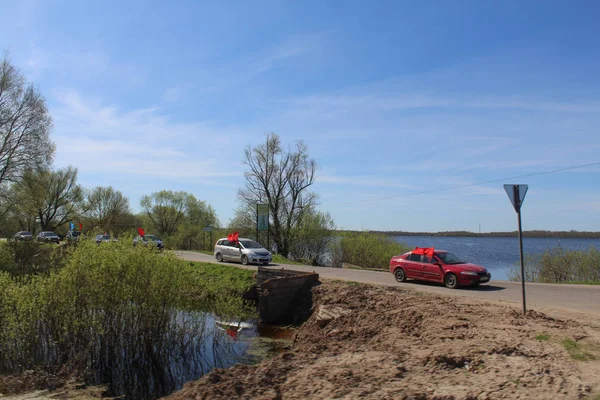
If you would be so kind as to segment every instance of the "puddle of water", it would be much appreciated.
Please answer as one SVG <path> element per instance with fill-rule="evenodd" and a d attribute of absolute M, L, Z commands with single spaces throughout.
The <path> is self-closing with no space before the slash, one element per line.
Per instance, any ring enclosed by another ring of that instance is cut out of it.
<path fill-rule="evenodd" d="M 227 322 L 219 321 L 213 314 L 204 312 L 179 311 L 175 317 L 177 333 L 163 343 L 154 344 L 152 349 L 139 348 L 137 353 L 122 351 L 109 366 L 110 371 L 96 371 L 94 384 L 109 383 L 111 396 L 123 396 L 128 399 L 150 400 L 165 396 L 181 388 L 185 383 L 198 379 L 215 368 L 226 368 L 238 363 L 255 364 L 288 348 L 295 330 L 259 324 L 254 320 L 242 321 L 241 330 Z M 162 348 L 157 351 L 156 347 Z"/>

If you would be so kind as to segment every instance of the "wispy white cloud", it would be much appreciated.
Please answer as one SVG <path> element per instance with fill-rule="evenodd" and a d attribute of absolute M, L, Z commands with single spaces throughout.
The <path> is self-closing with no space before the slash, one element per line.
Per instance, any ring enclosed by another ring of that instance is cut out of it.
<path fill-rule="evenodd" d="M 29 42 L 30 48 L 30 52 L 29 57 L 26 62 L 26 66 L 29 74 L 30 74 L 30 79 L 37 79 L 43 67 L 44 63 L 43 57 L 39 49 L 32 40 Z"/>
<path fill-rule="evenodd" d="M 321 34 L 312 34 L 308 35 L 299 35 L 290 37 L 286 39 L 269 49 L 254 55 L 250 56 L 250 62 L 252 74 L 257 74 L 266 72 L 288 61 L 310 52 L 313 51 L 319 42 Z"/>
<path fill-rule="evenodd" d="M 194 181 L 199 179 L 237 177 L 241 176 L 241 168 L 239 158 L 243 145 L 235 140 L 235 135 L 198 123 L 180 123 L 176 122 L 156 108 L 138 109 L 123 112 L 117 106 L 106 106 L 97 101 L 89 101 L 76 92 L 69 90 L 57 93 L 58 104 L 54 110 L 56 130 L 59 134 L 54 137 L 57 144 L 56 162 L 58 166 L 71 164 L 79 167 L 82 171 L 112 173 L 123 173 L 155 177 Z M 225 151 L 226 146 L 232 142 L 239 148 L 237 153 Z"/>
<path fill-rule="evenodd" d="M 553 102 L 536 99 L 531 99 L 519 97 L 511 97 L 476 95 L 448 95 L 418 92 L 390 92 L 386 89 L 384 92 L 356 93 L 347 93 L 311 95 L 288 100 L 298 109 L 337 111 L 366 110 L 391 111 L 419 109 L 454 108 L 477 109 L 508 109 L 553 112 L 576 113 L 600 113 L 600 102 Z"/>
<path fill-rule="evenodd" d="M 86 138 L 75 138 L 60 136 L 55 139 L 59 149 L 59 164 L 70 164 L 78 166 L 80 170 L 87 172 L 136 175 L 159 178 L 172 178 L 180 180 L 196 181 L 208 178 L 219 178 L 239 176 L 239 172 L 225 168 L 216 160 L 198 160 L 178 150 L 165 146 L 159 146 L 131 141 L 102 140 Z"/>

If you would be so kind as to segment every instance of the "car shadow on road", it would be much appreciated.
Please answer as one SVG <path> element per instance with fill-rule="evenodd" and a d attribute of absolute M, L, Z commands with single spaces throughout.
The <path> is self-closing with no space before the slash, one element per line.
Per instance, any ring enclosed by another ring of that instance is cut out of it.
<path fill-rule="evenodd" d="M 483 292 L 489 292 L 496 291 L 505 290 L 505 288 L 500 286 L 496 286 L 491 284 L 484 284 L 477 287 L 471 286 L 461 286 L 456 289 L 459 290 L 474 291 Z M 406 283 L 414 284 L 416 286 L 444 287 L 446 287 L 443 284 L 435 282 L 431 282 L 411 280 L 407 280 Z"/>

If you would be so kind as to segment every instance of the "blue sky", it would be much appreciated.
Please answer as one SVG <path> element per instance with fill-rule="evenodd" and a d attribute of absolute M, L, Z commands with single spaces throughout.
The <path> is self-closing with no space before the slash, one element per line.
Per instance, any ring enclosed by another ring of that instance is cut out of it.
<path fill-rule="evenodd" d="M 244 146 L 261 143 L 268 132 L 277 132 L 286 144 L 303 139 L 320 166 L 314 190 L 320 197 L 320 208 L 331 213 L 339 228 L 424 231 L 455 230 L 516 230 L 516 217 L 502 187 L 502 182 L 414 196 L 408 194 L 600 161 L 600 46 L 599 3 L 594 1 L 326 2 L 322 1 L 284 2 L 122 2 L 0 1 L 4 21 L 0 26 L 0 48 L 9 50 L 12 61 L 44 92 L 55 121 L 53 139 L 57 145 L 55 166 L 76 165 L 83 186 L 112 185 L 127 195 L 138 211 L 140 196 L 162 189 L 186 190 L 213 205 L 223 223 L 229 221 L 237 204 L 236 191 L 244 185 L 242 159 Z M 599 166 L 521 179 L 530 186 L 523 209 L 525 229 L 600 230 L 600 170 Z"/>

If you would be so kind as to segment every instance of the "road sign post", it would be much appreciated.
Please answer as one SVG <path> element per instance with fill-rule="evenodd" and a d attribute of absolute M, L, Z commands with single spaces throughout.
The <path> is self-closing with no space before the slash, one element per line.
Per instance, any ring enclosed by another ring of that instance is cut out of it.
<path fill-rule="evenodd" d="M 257 242 L 259 242 L 259 231 L 267 231 L 267 250 L 270 246 L 269 213 L 269 204 L 257 204 L 256 230 Z"/>
<path fill-rule="evenodd" d="M 526 314 L 526 302 L 525 279 L 524 262 L 523 249 L 522 230 L 521 211 L 521 207 L 528 189 L 528 185 L 515 185 L 507 184 L 503 186 L 518 216 L 518 233 L 520 257 L 520 265 L 522 289 L 522 293 L 523 313 Z"/>
<path fill-rule="evenodd" d="M 213 228 L 209 226 L 203 228 L 204 235 L 203 238 L 203 245 L 205 248 L 205 250 L 210 248 L 212 245 L 212 234 Z M 205 239 L 206 235 L 206 232 L 209 232 L 209 240 L 208 247 L 204 246 Z"/>

